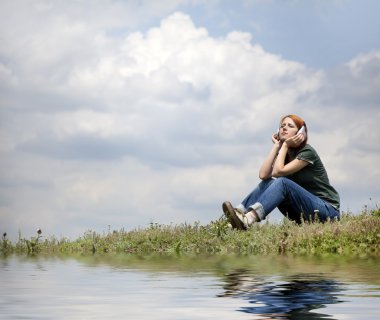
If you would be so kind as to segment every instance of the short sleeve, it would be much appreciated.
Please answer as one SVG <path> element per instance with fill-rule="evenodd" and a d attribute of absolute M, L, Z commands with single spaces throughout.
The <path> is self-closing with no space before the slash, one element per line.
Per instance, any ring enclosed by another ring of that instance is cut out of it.
<path fill-rule="evenodd" d="M 298 160 L 302 160 L 307 162 L 312 165 L 313 165 L 316 159 L 316 155 L 314 150 L 308 145 L 307 145 L 297 153 L 296 157 Z"/>

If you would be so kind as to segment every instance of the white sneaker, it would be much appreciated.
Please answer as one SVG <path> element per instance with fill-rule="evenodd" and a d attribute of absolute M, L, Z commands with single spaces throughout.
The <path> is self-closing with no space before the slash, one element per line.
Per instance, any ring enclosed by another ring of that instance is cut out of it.
<path fill-rule="evenodd" d="M 248 229 L 250 225 L 249 226 L 248 219 L 245 214 L 244 212 L 239 209 L 235 208 L 234 210 L 237 217 L 243 224 L 245 229 Z"/>
<path fill-rule="evenodd" d="M 230 202 L 229 203 L 228 201 L 223 203 L 222 207 L 225 214 L 231 224 L 233 228 L 241 230 L 246 230 L 248 226 L 248 221 L 243 212 L 238 209 L 234 209 Z"/>

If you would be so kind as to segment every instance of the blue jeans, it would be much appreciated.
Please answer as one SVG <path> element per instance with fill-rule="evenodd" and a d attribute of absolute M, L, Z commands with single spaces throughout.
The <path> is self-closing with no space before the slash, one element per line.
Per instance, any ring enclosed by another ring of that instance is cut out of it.
<path fill-rule="evenodd" d="M 303 221 L 312 221 L 317 220 L 322 222 L 328 219 L 340 219 L 340 211 L 330 204 L 309 192 L 291 180 L 285 177 L 281 177 L 276 179 L 273 178 L 261 181 L 258 185 L 242 202 L 237 208 L 247 211 L 250 208 L 254 209 L 262 221 L 272 211 L 277 207 L 284 216 L 299 223 Z"/>

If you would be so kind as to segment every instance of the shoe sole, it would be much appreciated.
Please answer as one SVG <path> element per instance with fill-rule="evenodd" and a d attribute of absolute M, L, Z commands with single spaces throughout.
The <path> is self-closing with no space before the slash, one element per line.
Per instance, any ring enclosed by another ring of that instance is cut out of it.
<path fill-rule="evenodd" d="M 222 205 L 223 211 L 225 215 L 228 219 L 234 229 L 242 230 L 246 230 L 246 228 L 244 224 L 237 216 L 233 207 L 230 202 L 224 202 Z"/>

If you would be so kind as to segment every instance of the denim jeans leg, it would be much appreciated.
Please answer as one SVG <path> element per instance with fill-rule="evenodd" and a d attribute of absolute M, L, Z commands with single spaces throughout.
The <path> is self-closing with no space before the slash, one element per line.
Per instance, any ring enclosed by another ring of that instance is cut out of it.
<path fill-rule="evenodd" d="M 272 178 L 266 180 L 262 180 L 253 191 L 248 194 L 237 208 L 238 208 L 246 212 L 248 208 L 257 202 L 262 193 L 276 180 Z"/>
<path fill-rule="evenodd" d="M 301 217 L 306 220 L 315 220 L 315 213 L 318 213 L 318 221 L 325 221 L 329 218 L 332 219 L 336 218 L 339 219 L 339 211 L 323 200 L 309 192 L 288 178 L 281 177 L 274 180 L 260 195 L 257 200 L 264 208 L 265 215 L 268 215 L 274 208 L 278 207 L 283 214 L 286 213 L 290 219 L 298 221 Z"/>

